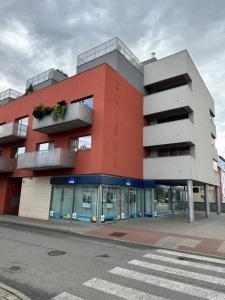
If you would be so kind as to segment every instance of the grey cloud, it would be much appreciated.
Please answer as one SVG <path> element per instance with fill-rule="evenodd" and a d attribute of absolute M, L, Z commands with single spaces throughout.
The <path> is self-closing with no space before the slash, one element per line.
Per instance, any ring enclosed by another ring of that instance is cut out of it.
<path fill-rule="evenodd" d="M 152 50 L 156 51 L 158 58 L 186 48 L 192 56 L 215 100 L 217 115 L 217 125 L 222 124 L 224 118 L 225 104 L 225 97 L 223 93 L 225 71 L 224 67 L 225 53 L 225 9 L 224 0 L 207 1 L 203 0 L 160 0 L 156 1 L 150 0 L 71 0 L 41 0 L 37 1 L 23 0 L 0 0 L 0 91 L 9 87 L 24 90 L 26 79 L 51 67 L 61 68 L 70 75 L 75 74 L 76 58 L 78 54 L 115 36 L 119 36 L 140 59 L 146 59 Z M 219 127 L 219 145 L 222 145 L 222 138 L 225 134 L 224 125 Z M 219 146 L 224 155 L 224 147 Z"/>

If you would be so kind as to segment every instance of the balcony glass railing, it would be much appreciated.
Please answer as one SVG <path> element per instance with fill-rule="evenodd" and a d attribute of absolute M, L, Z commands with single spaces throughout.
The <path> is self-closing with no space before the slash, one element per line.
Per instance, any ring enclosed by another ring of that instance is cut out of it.
<path fill-rule="evenodd" d="M 141 62 L 129 49 L 118 37 L 114 38 L 83 53 L 77 56 L 77 66 L 79 66 L 99 57 L 111 52 L 114 50 L 118 50 L 124 57 L 142 73 L 143 73 L 143 66 Z"/>
<path fill-rule="evenodd" d="M 12 123 L 8 123 L 1 125 L 0 126 L 0 139 L 6 137 L 11 136 L 26 137 L 27 131 L 27 126 L 22 124 L 20 124 L 16 122 L 10 122 Z"/>
<path fill-rule="evenodd" d="M 50 149 L 52 150 L 42 151 L 38 151 L 21 154 L 18 157 L 18 161 L 17 168 L 20 169 L 28 169 L 33 170 L 44 169 L 65 168 L 70 168 L 74 167 L 75 159 L 75 152 L 68 149 L 60 148 Z"/>

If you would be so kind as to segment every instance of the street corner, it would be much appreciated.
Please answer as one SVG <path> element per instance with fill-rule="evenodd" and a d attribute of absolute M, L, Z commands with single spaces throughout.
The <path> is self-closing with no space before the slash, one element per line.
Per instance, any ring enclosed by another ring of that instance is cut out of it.
<path fill-rule="evenodd" d="M 2 283 L 0 283 L 0 300 L 32 300 L 26 296 L 19 291 L 16 290 L 11 287 L 8 286 Z"/>

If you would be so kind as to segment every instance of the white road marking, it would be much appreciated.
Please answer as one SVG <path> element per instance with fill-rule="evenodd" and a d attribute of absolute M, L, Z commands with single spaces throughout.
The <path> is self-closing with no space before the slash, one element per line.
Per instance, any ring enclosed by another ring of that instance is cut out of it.
<path fill-rule="evenodd" d="M 217 250 L 219 252 L 225 252 L 225 242 L 223 242 Z"/>
<path fill-rule="evenodd" d="M 94 278 L 84 283 L 84 285 L 93 288 L 97 290 L 102 291 L 115 296 L 120 297 L 124 299 L 135 300 L 166 300 L 166 298 L 164 298 L 153 295 L 134 289 L 117 284 L 105 280 L 97 279 L 99 278 Z"/>
<path fill-rule="evenodd" d="M 159 249 L 155 251 L 161 254 L 168 254 L 168 255 L 184 257 L 189 258 L 196 259 L 204 261 L 211 262 L 215 263 L 222 264 L 225 266 L 225 259 L 214 258 L 212 257 L 208 257 L 197 255 L 196 255 L 185 253 L 175 251 L 171 251 L 162 249 Z"/>
<path fill-rule="evenodd" d="M 54 300 L 84 300 L 84 299 L 73 295 L 65 292 L 51 299 Z"/>
<path fill-rule="evenodd" d="M 183 238 L 179 237 L 172 236 L 168 236 L 168 237 L 163 238 L 159 240 L 159 241 L 155 243 L 155 246 L 169 248 L 176 249 L 180 246 L 184 246 L 193 248 L 197 246 L 201 241 L 200 239 Z"/>
<path fill-rule="evenodd" d="M 213 276 L 202 274 L 198 273 L 170 267 L 160 265 L 151 263 L 144 261 L 136 260 L 133 260 L 128 262 L 128 263 L 136 266 L 138 266 L 149 269 L 163 272 L 176 275 L 178 276 L 182 276 L 193 279 L 198 280 L 200 280 L 208 283 L 212 283 L 225 286 L 225 279 Z"/>
<path fill-rule="evenodd" d="M 155 276 L 134 271 L 118 267 L 115 268 L 109 271 L 110 273 L 125 277 L 131 279 L 137 280 L 141 282 L 147 283 L 153 285 L 164 288 L 190 295 L 205 299 L 212 300 L 224 300 L 225 298 L 225 294 L 215 291 L 207 289 L 202 288 L 195 286 L 167 279 L 162 278 Z"/>
<path fill-rule="evenodd" d="M 224 274 L 225 272 L 225 268 L 220 267 L 201 263 L 178 260 L 174 258 L 157 255 L 151 254 L 145 254 L 144 257 L 161 261 L 171 263 L 178 265 L 191 267 L 198 268 L 211 271 L 222 273 Z"/>

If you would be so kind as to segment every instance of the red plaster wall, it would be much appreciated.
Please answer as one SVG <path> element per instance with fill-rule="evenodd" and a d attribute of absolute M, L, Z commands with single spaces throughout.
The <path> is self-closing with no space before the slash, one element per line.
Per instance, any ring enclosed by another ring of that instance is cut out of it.
<path fill-rule="evenodd" d="M 143 95 L 128 82 L 110 68 L 107 68 L 106 77 L 106 89 L 105 104 L 104 117 L 103 164 L 103 173 L 121 176 L 124 176 L 143 179 L 143 125 L 144 121 L 143 114 Z"/>
<path fill-rule="evenodd" d="M 91 150 L 79 151 L 76 154 L 75 169 L 48 170 L 38 171 L 33 172 L 14 169 L 10 177 L 51 176 L 60 176 L 76 174 L 95 174 L 99 173 L 136 178 L 142 178 L 143 152 L 142 142 L 143 126 L 143 97 L 141 93 L 132 86 L 108 65 L 104 64 L 77 75 L 27 96 L 22 97 L 10 103 L 1 106 L 0 113 L 0 123 L 7 122 L 11 122 L 18 118 L 29 115 L 29 126 L 26 140 L 19 142 L 0 146 L 3 151 L 3 156 L 9 157 L 13 146 L 14 147 L 26 145 L 26 152 L 36 151 L 36 145 L 42 142 L 51 141 L 55 141 L 55 147 L 63 147 L 68 148 L 69 142 L 69 138 L 92 134 L 92 146 Z M 53 106 L 60 100 L 64 100 L 68 103 L 92 95 L 94 98 L 94 105 L 93 126 L 85 128 L 64 132 L 59 134 L 49 135 L 32 131 L 32 113 L 34 106 L 42 103 L 46 105 Z M 7 190 L 7 185 L 3 175 L 0 178 L 0 213 L 4 211 L 5 200 L 8 199 Z"/>

